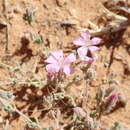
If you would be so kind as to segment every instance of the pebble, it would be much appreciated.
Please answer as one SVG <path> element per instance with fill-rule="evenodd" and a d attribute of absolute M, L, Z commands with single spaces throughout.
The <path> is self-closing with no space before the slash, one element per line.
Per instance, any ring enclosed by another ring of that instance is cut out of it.
<path fill-rule="evenodd" d="M 21 8 L 18 6 L 14 6 L 13 8 L 13 12 L 17 14 L 22 12 Z"/>

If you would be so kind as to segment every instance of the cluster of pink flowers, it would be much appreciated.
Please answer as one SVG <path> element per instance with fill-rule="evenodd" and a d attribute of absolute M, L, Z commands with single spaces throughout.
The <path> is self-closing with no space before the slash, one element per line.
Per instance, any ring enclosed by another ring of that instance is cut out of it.
<path fill-rule="evenodd" d="M 84 32 L 83 32 L 80 37 L 77 38 L 73 41 L 74 45 L 79 46 L 80 46 L 77 50 L 78 55 L 81 61 L 86 62 L 84 63 L 90 64 L 95 61 L 97 60 L 97 56 L 96 51 L 100 50 L 99 49 L 99 48 L 95 46 L 99 44 L 100 44 L 101 40 L 100 38 L 96 37 L 95 37 L 91 39 L 90 35 L 88 31 Z M 76 57 L 75 54 L 72 53 L 70 54 L 65 58 L 62 50 L 56 50 L 58 51 L 53 51 L 49 57 L 44 61 L 49 64 L 46 65 L 46 68 L 47 72 L 51 74 L 55 74 L 62 71 L 63 72 L 67 75 L 73 74 L 74 70 L 71 66 L 70 64 L 76 61 Z"/>

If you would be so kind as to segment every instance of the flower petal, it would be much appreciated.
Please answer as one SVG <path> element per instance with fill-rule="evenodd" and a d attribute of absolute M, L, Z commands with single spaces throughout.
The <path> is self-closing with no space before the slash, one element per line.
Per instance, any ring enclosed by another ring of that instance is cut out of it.
<path fill-rule="evenodd" d="M 81 60 L 88 64 L 92 64 L 90 63 L 94 62 L 94 59 L 87 56 L 83 56 L 85 57 L 81 57 Z"/>
<path fill-rule="evenodd" d="M 53 63 L 51 64 L 57 63 L 57 61 L 53 56 L 49 56 L 45 61 L 47 63 Z"/>
<path fill-rule="evenodd" d="M 54 58 L 58 61 L 64 60 L 63 59 L 63 51 L 61 50 L 57 50 L 59 51 L 54 51 L 51 53 Z"/>
<path fill-rule="evenodd" d="M 77 54 L 78 52 L 79 57 L 86 56 L 88 51 L 88 48 L 86 47 L 81 47 L 77 49 Z"/>
<path fill-rule="evenodd" d="M 101 43 L 102 40 L 100 38 L 96 37 L 93 37 L 95 38 L 91 38 L 93 39 L 91 40 L 93 45 L 97 45 Z"/>
<path fill-rule="evenodd" d="M 86 63 L 91 64 L 94 60 L 94 59 L 87 56 L 88 49 L 85 47 L 81 47 L 77 50 L 79 55 L 80 59 Z"/>
<path fill-rule="evenodd" d="M 91 54 L 92 53 L 99 50 L 99 48 L 95 46 L 91 46 L 87 48 L 90 50 Z"/>
<path fill-rule="evenodd" d="M 86 41 L 89 41 L 90 40 L 90 36 L 89 31 L 86 31 L 81 33 L 81 37 Z"/>
<path fill-rule="evenodd" d="M 82 46 L 85 45 L 85 40 L 81 37 L 76 38 L 73 42 L 74 44 L 78 46 Z"/>
<path fill-rule="evenodd" d="M 56 64 L 49 64 L 45 66 L 47 67 L 46 68 L 47 72 L 52 73 L 58 73 L 60 69 L 60 67 Z"/>
<path fill-rule="evenodd" d="M 65 58 L 64 63 L 65 64 L 69 64 L 75 61 L 76 61 L 76 55 L 75 57 L 74 53 L 71 53 L 70 55 Z"/>
<path fill-rule="evenodd" d="M 63 72 L 67 75 L 71 75 L 74 71 L 74 69 L 68 65 L 65 65 L 63 68 Z"/>
<path fill-rule="evenodd" d="M 91 43 L 89 31 L 85 31 L 87 32 L 82 32 L 80 37 L 79 37 L 73 41 L 74 44 L 78 46 L 83 46 L 87 43 L 90 44 Z"/>
<path fill-rule="evenodd" d="M 84 61 L 88 64 L 92 64 L 94 61 L 94 59 L 89 57 L 86 57 L 86 61 Z"/>

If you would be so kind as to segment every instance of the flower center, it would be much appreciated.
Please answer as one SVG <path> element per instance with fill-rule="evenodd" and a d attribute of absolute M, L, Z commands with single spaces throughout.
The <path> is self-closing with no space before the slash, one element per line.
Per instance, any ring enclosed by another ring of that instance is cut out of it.
<path fill-rule="evenodd" d="M 87 47 L 91 46 L 91 41 L 86 41 L 85 44 L 86 48 Z"/>

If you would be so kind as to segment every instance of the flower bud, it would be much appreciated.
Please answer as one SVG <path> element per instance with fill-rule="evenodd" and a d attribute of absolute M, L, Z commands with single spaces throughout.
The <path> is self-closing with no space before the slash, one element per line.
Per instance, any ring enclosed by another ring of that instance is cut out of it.
<path fill-rule="evenodd" d="M 86 113 L 83 109 L 79 107 L 76 107 L 73 109 L 75 113 L 76 113 L 78 117 L 83 118 L 87 117 L 86 116 Z"/>

